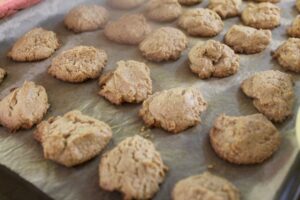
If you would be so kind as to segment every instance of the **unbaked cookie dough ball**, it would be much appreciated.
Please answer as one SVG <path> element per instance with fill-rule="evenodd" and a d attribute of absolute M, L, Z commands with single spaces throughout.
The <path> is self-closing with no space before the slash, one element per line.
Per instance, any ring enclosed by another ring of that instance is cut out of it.
<path fill-rule="evenodd" d="M 137 135 L 136 136 L 125 139 L 109 152 L 104 155 L 103 156 L 100 162 L 99 171 L 100 181 L 99 179 L 100 187 L 109 191 L 118 191 L 124 194 L 124 199 L 151 199 L 156 194 L 159 189 L 159 185 L 164 181 L 166 175 L 167 169 L 166 165 L 164 164 L 159 152 L 155 148 L 152 142 Z"/>
<path fill-rule="evenodd" d="M 97 5 L 94 4 L 90 5 L 81 5 L 77 6 L 69 11 L 69 12 L 65 17 L 64 22 L 66 27 L 71 30 L 75 32 L 82 32 L 93 31 L 104 27 L 108 20 L 109 16 L 108 12 L 104 7 Z"/>
<path fill-rule="evenodd" d="M 181 6 L 178 2 L 178 0 L 149 0 L 149 2 L 147 3 L 145 12 L 147 17 L 152 20 L 160 22 L 168 22 L 172 21 L 176 19 L 182 14 L 182 10 Z"/>
<path fill-rule="evenodd" d="M 34 28 L 19 39 L 17 41 L 13 46 L 11 50 L 8 54 L 8 57 L 15 61 L 37 61 L 45 59 L 51 56 L 59 47 L 59 41 L 55 33 L 51 31 L 46 30 L 42 28 Z"/>
<path fill-rule="evenodd" d="M 225 179 L 212 174 L 208 172 L 204 172 L 204 173 L 186 178 L 177 182 L 173 190 L 172 195 L 172 200 L 240 200 L 240 195 L 238 189 L 231 183 Z"/>
<path fill-rule="evenodd" d="M 183 32 L 175 28 L 169 27 L 163 27 L 156 30 L 150 34 L 140 43 L 139 48 L 143 56 L 147 59 L 151 61 L 159 62 L 163 61 L 174 60 L 178 59 L 181 55 L 182 52 L 187 48 L 187 44 L 188 44 L 187 38 Z"/>
<path fill-rule="evenodd" d="M 220 77 L 220 78 L 229 76 L 234 74 L 238 72 L 239 66 L 239 56 L 235 54 L 233 50 L 229 47 L 217 41 L 213 40 L 209 40 L 205 42 L 198 42 L 191 50 L 188 55 L 190 63 L 190 67 L 192 71 L 198 75 L 202 79 L 213 77 Z"/>
<path fill-rule="evenodd" d="M 63 81 L 74 83 L 79 83 L 85 81 L 89 79 L 94 79 L 99 77 L 102 70 L 105 66 L 107 62 L 107 55 L 104 50 L 89 46 L 79 46 L 63 52 L 52 60 L 52 63 L 48 71 L 49 74 Z"/>
<path fill-rule="evenodd" d="M 293 21 L 291 25 L 288 27 L 287 32 L 290 37 L 293 37 L 300 38 L 300 15 L 298 15 Z"/>
<path fill-rule="evenodd" d="M 279 71 L 270 70 L 257 73 L 244 81 L 241 86 L 242 91 L 248 96 L 253 99 L 253 103 L 257 110 L 266 116 L 270 120 L 277 122 L 281 122 L 283 121 L 292 114 L 293 107 L 295 99 L 294 90 L 293 88 L 294 84 L 292 76 Z"/>
<path fill-rule="evenodd" d="M 273 55 L 273 58 L 276 59 L 281 66 L 283 68 L 287 70 L 299 73 L 300 71 L 300 39 L 298 38 L 289 38 L 289 39 L 279 46 Z"/>
<path fill-rule="evenodd" d="M 208 6 L 208 8 L 214 11 L 223 19 L 234 17 L 238 16 L 240 13 L 240 9 L 242 2 L 241 0 L 210 0 L 210 2 Z"/>
<path fill-rule="evenodd" d="M 0 85 L 2 83 L 4 79 L 7 75 L 7 73 L 4 69 L 0 68 Z"/>
<path fill-rule="evenodd" d="M 245 25 L 260 29 L 272 29 L 280 25 L 280 8 L 272 3 L 267 2 L 265 3 L 259 3 L 257 4 L 249 3 L 242 13 L 242 20 Z"/>
<path fill-rule="evenodd" d="M 122 9 L 130 9 L 135 8 L 142 5 L 146 0 L 107 0 L 108 4 L 113 7 L 115 8 Z"/>
<path fill-rule="evenodd" d="M 75 110 L 67 113 L 63 116 L 52 117 L 42 122 L 38 125 L 34 135 L 35 139 L 40 142 L 43 148 L 44 156 L 47 159 L 54 161 L 67 167 L 71 167 L 85 162 L 91 159 L 100 153 L 109 142 L 112 137 L 112 132 L 110 127 L 106 123 L 82 114 L 80 111 Z"/>
<path fill-rule="evenodd" d="M 178 133 L 198 124 L 201 123 L 200 114 L 206 110 L 207 104 L 204 99 L 199 89 L 193 88 L 172 88 L 174 89 L 165 90 L 160 92 L 156 92 L 143 102 L 143 106 L 139 113 L 139 114 L 143 119 L 146 125 L 152 127 L 159 127 L 169 132 L 174 133 Z"/>
<path fill-rule="evenodd" d="M 178 0 L 178 2 L 182 5 L 189 6 L 197 4 L 202 2 L 202 0 Z"/>
<path fill-rule="evenodd" d="M 220 33 L 223 29 L 224 25 L 221 18 L 220 17 L 217 13 L 209 9 L 199 8 L 195 8 L 197 9 L 192 9 L 188 10 L 181 15 L 178 21 L 178 26 L 182 28 L 187 31 L 190 35 L 194 36 L 207 37 L 211 37 L 215 36 Z"/>
<path fill-rule="evenodd" d="M 49 107 L 48 101 L 48 97 L 45 89 L 43 86 L 37 85 L 33 82 L 25 81 L 22 86 L 13 90 L 10 94 L 3 98 L 0 102 L 0 121 L 1 125 L 7 128 L 13 132 L 19 129 L 29 129 L 33 127 L 33 126 L 41 121 L 43 117 L 46 113 Z"/>
<path fill-rule="evenodd" d="M 139 103 L 145 100 L 152 92 L 152 81 L 150 77 L 150 69 L 146 64 L 132 60 L 125 61 L 121 61 L 117 62 L 117 67 L 115 71 L 106 74 L 101 77 L 99 82 L 101 87 L 99 94 L 109 100 L 111 103 L 119 105 L 124 102 L 133 103 Z"/>
<path fill-rule="evenodd" d="M 214 125 L 210 132 L 210 141 L 213 148 L 217 155 L 223 159 L 232 163 L 237 164 L 256 164 L 261 163 L 272 156 L 276 152 L 279 147 L 280 143 L 280 136 L 278 131 L 274 125 L 264 116 L 261 114 L 253 114 L 255 115 L 242 116 L 238 116 L 240 117 L 221 115 L 215 120 Z"/>
<path fill-rule="evenodd" d="M 237 53 L 252 54 L 259 53 L 266 49 L 267 47 L 270 43 L 272 39 L 272 34 L 270 30 L 260 30 L 250 27 L 239 25 L 233 25 L 228 31 L 224 39 L 225 43 L 229 46 Z"/>
<path fill-rule="evenodd" d="M 151 28 L 146 19 L 143 15 L 139 14 L 132 14 L 130 15 L 126 15 L 122 17 L 115 21 L 109 22 L 106 26 L 104 32 L 105 36 L 109 39 L 115 42 L 122 44 L 136 45 L 143 41 L 147 35 L 151 32 Z"/>

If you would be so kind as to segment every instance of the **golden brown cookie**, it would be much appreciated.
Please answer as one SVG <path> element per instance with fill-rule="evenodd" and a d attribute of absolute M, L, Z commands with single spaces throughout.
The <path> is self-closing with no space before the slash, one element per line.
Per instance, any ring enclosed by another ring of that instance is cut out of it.
<path fill-rule="evenodd" d="M 289 39 L 279 46 L 273 55 L 273 58 L 277 60 L 281 67 L 287 70 L 299 73 L 300 71 L 300 39 L 298 38 L 289 38 Z"/>
<path fill-rule="evenodd" d="M 151 61 L 159 62 L 163 61 L 174 60 L 178 59 L 181 55 L 182 52 L 187 48 L 187 44 L 188 44 L 187 38 L 183 32 L 175 28 L 169 27 L 163 27 L 156 30 L 145 38 L 145 40 L 144 40 L 140 43 L 139 48 L 141 52 L 145 58 Z"/>
<path fill-rule="evenodd" d="M 275 122 L 281 122 L 283 121 L 292 114 L 293 107 L 295 98 L 293 86 L 294 85 L 293 80 L 291 75 L 283 73 L 279 71 L 270 70 L 257 73 L 244 81 L 241 86 L 242 90 L 245 94 L 253 99 L 253 103 L 257 110 L 265 115 L 269 119 Z"/>
<path fill-rule="evenodd" d="M 202 79 L 213 77 L 218 77 L 220 78 L 229 76 L 235 74 L 239 69 L 239 56 L 235 54 L 233 50 L 229 47 L 217 41 L 213 40 L 209 40 L 205 42 L 198 42 L 191 50 L 188 55 L 190 63 L 190 67 L 193 72 L 197 74 Z"/>
<path fill-rule="evenodd" d="M 186 178 L 177 182 L 173 190 L 172 195 L 172 200 L 240 200 L 240 195 L 238 189 L 231 183 L 225 179 L 212 174 L 208 172 L 204 172 L 204 173 Z"/>
<path fill-rule="evenodd" d="M 52 60 L 52 63 L 48 71 L 49 74 L 63 81 L 75 83 L 79 83 L 85 81 L 89 79 L 94 79 L 99 77 L 102 70 L 105 66 L 107 62 L 107 55 L 105 51 L 91 46 L 79 46 L 63 52 Z"/>
<path fill-rule="evenodd" d="M 7 75 L 7 73 L 4 69 L 0 68 L 0 85 L 2 83 L 4 79 Z"/>
<path fill-rule="evenodd" d="M 11 131 L 13 132 L 19 129 L 30 129 L 36 124 L 40 122 L 47 111 L 49 107 L 47 94 L 45 88 L 32 82 L 25 81 L 21 87 L 15 89 L 9 94 L 0 101 L 0 123 Z"/>
<path fill-rule="evenodd" d="M 181 15 L 178 21 L 178 26 L 182 28 L 187 31 L 190 35 L 194 36 L 207 37 L 211 37 L 215 36 L 220 33 L 223 29 L 224 25 L 222 21 L 222 20 L 217 13 L 209 9 L 199 8 L 195 8 L 197 9 L 192 9 L 188 10 Z"/>
<path fill-rule="evenodd" d="M 261 163 L 272 156 L 276 152 L 279 147 L 281 139 L 278 131 L 274 125 L 265 117 L 261 114 L 253 114 L 255 115 L 241 116 L 237 117 L 233 116 L 220 115 L 215 121 L 213 127 L 210 132 L 210 141 L 213 148 L 217 155 L 223 159 L 235 164 L 254 164 Z"/>
<path fill-rule="evenodd" d="M 241 0 L 210 0 L 210 2 L 208 6 L 208 8 L 214 11 L 223 19 L 234 17 L 238 16 L 240 13 L 240 9 L 242 2 Z"/>
<path fill-rule="evenodd" d="M 71 30 L 75 32 L 81 32 L 94 31 L 98 29 L 103 28 L 108 20 L 109 16 L 109 14 L 107 10 L 103 7 L 95 4 L 92 4 L 88 5 L 81 5 L 77 6 L 70 10 L 68 14 L 65 17 L 64 22 L 66 27 Z"/>
<path fill-rule="evenodd" d="M 291 37 L 293 37 L 300 38 L 300 15 L 298 15 L 293 21 L 291 25 L 287 28 L 287 34 Z"/>
<path fill-rule="evenodd" d="M 132 9 L 142 5 L 146 0 L 107 0 L 109 5 L 115 8 L 122 9 Z"/>
<path fill-rule="evenodd" d="M 152 127 L 159 127 L 169 132 L 174 133 L 178 133 L 198 124 L 201 123 L 200 114 L 206 110 L 207 104 L 202 96 L 201 92 L 197 89 L 193 88 L 172 88 L 174 89 L 165 90 L 160 92 L 156 92 L 143 102 L 143 106 L 139 112 L 139 114 L 143 119 L 146 125 Z"/>
<path fill-rule="evenodd" d="M 182 5 L 189 6 L 201 3 L 203 1 L 201 0 L 178 0 L 178 2 Z"/>
<path fill-rule="evenodd" d="M 115 71 L 106 74 L 101 77 L 99 82 L 101 87 L 99 94 L 109 100 L 111 103 L 119 105 L 124 102 L 133 103 L 139 103 L 145 100 L 152 92 L 152 81 L 150 77 L 150 70 L 146 64 L 132 60 L 125 61 L 121 61 L 117 62 L 117 67 Z"/>
<path fill-rule="evenodd" d="M 139 14 L 130 14 L 132 15 L 127 15 L 123 16 L 117 20 L 112 22 L 109 22 L 106 26 L 104 32 L 105 36 L 109 39 L 115 42 L 122 44 L 136 45 L 143 41 L 147 35 L 151 32 L 151 28 L 146 19 L 143 15 Z"/>
<path fill-rule="evenodd" d="M 270 43 L 272 39 L 272 34 L 270 30 L 262 30 L 240 25 L 233 25 L 228 31 L 225 36 L 224 40 L 225 44 L 229 46 L 237 53 L 252 54 L 259 53 L 266 49 L 267 47 Z"/>
<path fill-rule="evenodd" d="M 160 22 L 167 22 L 172 21 L 176 19 L 181 15 L 182 11 L 181 5 L 178 2 L 178 0 L 149 0 L 146 6 L 145 14 L 149 19 Z"/>
<path fill-rule="evenodd" d="M 19 39 L 17 41 L 13 46 L 11 50 L 8 54 L 9 55 L 7 56 L 16 61 L 36 61 L 45 59 L 51 56 L 59 47 L 59 42 L 57 37 L 55 33 L 41 28 L 34 28 Z"/>
<path fill-rule="evenodd" d="M 263 2 L 265 3 L 260 3 L 256 4 L 250 3 L 247 6 L 243 11 L 241 16 L 242 20 L 245 25 L 260 29 L 272 29 L 280 25 L 280 8 L 277 6 L 273 4 L 268 2 Z"/>
<path fill-rule="evenodd" d="M 79 111 L 75 110 L 67 113 L 63 116 L 52 117 L 47 120 L 42 122 L 38 125 L 34 135 L 35 139 L 40 142 L 43 148 L 44 156 L 47 159 L 52 160 L 65 166 L 68 167 L 74 166 L 85 162 L 91 159 L 100 153 L 109 142 L 112 137 L 112 132 L 110 127 L 105 123 L 91 117 L 84 115 Z"/>
<path fill-rule="evenodd" d="M 155 148 L 152 142 L 137 135 L 133 137 L 129 137 L 121 142 L 113 149 L 102 157 L 99 168 L 100 183 L 100 187 L 109 191 L 118 191 L 124 194 L 124 199 L 151 199 L 159 189 L 159 185 L 164 181 L 167 169 L 162 160 L 159 152 Z"/>

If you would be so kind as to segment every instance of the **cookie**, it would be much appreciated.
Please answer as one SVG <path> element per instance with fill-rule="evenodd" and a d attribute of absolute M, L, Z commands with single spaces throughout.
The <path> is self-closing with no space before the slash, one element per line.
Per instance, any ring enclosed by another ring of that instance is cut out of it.
<path fill-rule="evenodd" d="M 145 13 L 148 18 L 155 21 L 162 22 L 168 22 L 172 21 L 176 19 L 182 14 L 182 10 L 181 6 L 178 2 L 178 0 L 149 0 L 149 1 L 146 6 Z"/>
<path fill-rule="evenodd" d="M 298 15 L 293 21 L 291 25 L 287 28 L 287 34 L 291 37 L 293 37 L 300 38 L 300 15 Z"/>
<path fill-rule="evenodd" d="M 224 25 L 222 21 L 222 20 L 217 13 L 209 9 L 199 8 L 195 8 L 197 9 L 192 9 L 188 10 L 181 15 L 178 21 L 178 26 L 187 31 L 189 35 L 195 36 L 206 37 L 211 37 L 215 36 L 220 33 L 223 29 Z"/>
<path fill-rule="evenodd" d="M 191 50 L 188 55 L 190 63 L 190 67 L 193 72 L 197 74 L 202 79 L 213 77 L 218 77 L 220 78 L 229 76 L 235 74 L 239 69 L 239 56 L 235 54 L 233 50 L 229 47 L 217 41 L 213 40 L 209 40 L 205 42 L 198 42 Z"/>
<path fill-rule="evenodd" d="M 34 28 L 19 39 L 17 41 L 13 46 L 11 50 L 8 54 L 8 58 L 9 56 L 12 60 L 19 61 L 37 61 L 45 59 L 51 56 L 59 47 L 59 42 L 57 37 L 55 33 L 51 31 L 46 30 L 42 28 Z"/>
<path fill-rule="evenodd" d="M 242 2 L 241 0 L 210 0 L 208 7 L 210 9 L 214 11 L 223 19 L 234 17 L 238 16 L 240 13 L 240 9 Z"/>
<path fill-rule="evenodd" d="M 109 5 L 115 8 L 122 9 L 130 9 L 135 8 L 142 5 L 146 0 L 107 0 Z"/>
<path fill-rule="evenodd" d="M 145 100 L 152 92 L 152 81 L 150 77 L 150 70 L 146 64 L 132 60 L 122 61 L 117 62 L 117 67 L 115 71 L 106 74 L 101 77 L 99 82 L 101 87 L 99 94 L 104 97 L 112 103 L 118 105 L 122 104 L 123 102 L 134 103 L 139 103 Z"/>
<path fill-rule="evenodd" d="M 236 53 L 251 54 L 259 53 L 266 49 L 267 47 L 270 43 L 272 39 L 272 34 L 270 30 L 262 30 L 240 25 L 233 25 L 228 31 L 225 36 L 224 40 L 225 44 L 226 44 L 232 48 Z"/>
<path fill-rule="evenodd" d="M 79 33 L 81 32 L 94 31 L 98 29 L 103 28 L 107 22 L 109 18 L 109 14 L 107 10 L 103 7 L 95 4 L 92 4 L 88 5 L 80 5 L 75 7 L 69 11 L 69 13 L 65 16 L 64 23 L 67 28 L 75 32 Z"/>
<path fill-rule="evenodd" d="M 48 101 L 48 97 L 45 89 L 43 86 L 37 85 L 33 82 L 25 81 L 21 87 L 15 89 L 9 94 L 0 101 L 0 124 L 7 128 L 12 132 L 16 131 L 19 129 L 30 129 L 36 124 L 40 122 L 47 111 L 49 107 Z"/>
<path fill-rule="evenodd" d="M 7 74 L 7 73 L 4 69 L 0 68 L 0 85 L 2 83 Z"/>
<path fill-rule="evenodd" d="M 178 2 L 182 5 L 189 6 L 201 3 L 203 1 L 201 0 L 178 0 Z"/>
<path fill-rule="evenodd" d="M 52 63 L 48 71 L 49 74 L 63 81 L 74 83 L 79 83 L 85 81 L 89 79 L 94 79 L 99 77 L 102 70 L 105 66 L 107 62 L 107 55 L 105 51 L 91 46 L 78 46 L 63 52 L 52 60 Z"/>
<path fill-rule="evenodd" d="M 279 46 L 273 55 L 273 58 L 276 59 L 281 66 L 283 68 L 287 70 L 299 73 L 300 71 L 300 39 L 298 38 L 289 38 L 289 39 Z"/>
<path fill-rule="evenodd" d="M 137 135 L 135 136 L 126 138 L 113 149 L 102 157 L 99 168 L 100 182 L 100 187 L 109 191 L 118 191 L 124 194 L 124 199 L 151 199 L 159 189 L 159 185 L 164 181 L 167 169 L 161 158 L 160 153 L 155 148 L 152 142 Z"/>
<path fill-rule="evenodd" d="M 243 81 L 241 86 L 242 90 L 245 94 L 253 99 L 253 103 L 257 110 L 265 115 L 269 119 L 275 122 L 281 122 L 291 115 L 292 115 L 293 105 L 295 100 L 293 87 L 294 83 L 291 75 L 286 74 L 279 71 L 270 70 L 257 73 L 254 75 Z"/>
<path fill-rule="evenodd" d="M 280 8 L 277 6 L 273 4 L 268 2 L 263 2 L 265 3 L 252 4 L 254 3 L 249 3 L 243 11 L 241 16 L 242 20 L 245 25 L 260 29 L 272 29 L 280 25 Z"/>
<path fill-rule="evenodd" d="M 188 200 L 186 199 L 193 200 L 240 200 L 240 195 L 238 189 L 231 183 L 225 179 L 205 171 L 204 173 L 186 178 L 177 182 L 172 192 L 172 199 L 175 200 Z"/>
<path fill-rule="evenodd" d="M 143 15 L 139 14 L 132 14 L 130 15 L 126 15 L 113 22 L 109 22 L 106 26 L 104 32 L 105 36 L 112 41 L 122 44 L 135 45 L 139 44 L 140 42 L 144 40 L 147 35 L 151 32 L 151 28 L 146 19 Z"/>
<path fill-rule="evenodd" d="M 91 159 L 100 153 L 112 138 L 112 132 L 110 127 L 105 123 L 91 117 L 84 115 L 79 111 L 75 110 L 67 113 L 63 116 L 52 117 L 47 120 L 42 122 L 38 125 L 34 135 L 35 139 L 40 142 L 43 148 L 44 156 L 47 159 L 54 161 L 67 167 L 71 167 L 85 162 Z"/>
<path fill-rule="evenodd" d="M 197 89 L 193 88 L 172 88 L 174 89 L 165 90 L 160 92 L 156 92 L 145 100 L 142 107 L 139 112 L 139 114 L 143 119 L 146 125 L 150 127 L 158 127 L 172 133 L 178 133 L 198 124 L 201 123 L 200 114 L 206 110 L 207 104 L 202 96 L 201 92 Z"/>
<path fill-rule="evenodd" d="M 299 12 L 300 12 L 300 0 L 296 0 L 296 7 Z"/>
<path fill-rule="evenodd" d="M 261 163 L 272 156 L 276 152 L 280 145 L 280 141 L 281 141 L 279 133 L 275 126 L 264 116 L 261 114 L 253 114 L 253 115 L 234 117 L 236 116 L 231 116 L 221 115 L 215 120 L 214 125 L 210 132 L 210 141 L 213 148 L 217 155 L 223 159 L 229 162 L 236 164 L 241 164 L 245 165 Z"/>
<path fill-rule="evenodd" d="M 151 61 L 159 62 L 164 61 L 174 60 L 178 59 L 181 55 L 182 52 L 187 48 L 187 44 L 188 44 L 187 38 L 183 32 L 175 28 L 169 27 L 163 27 L 156 30 L 150 34 L 140 43 L 139 48 L 139 49 L 145 58 Z"/>

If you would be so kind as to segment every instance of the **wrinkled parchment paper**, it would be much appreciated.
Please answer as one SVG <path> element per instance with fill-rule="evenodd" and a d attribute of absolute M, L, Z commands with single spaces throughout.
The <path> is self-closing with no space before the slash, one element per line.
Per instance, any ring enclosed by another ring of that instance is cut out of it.
<path fill-rule="evenodd" d="M 109 61 L 105 71 L 114 69 L 118 60 L 125 59 L 133 59 L 146 62 L 150 67 L 155 91 L 181 86 L 194 86 L 200 88 L 209 105 L 208 110 L 200 116 L 203 120 L 202 124 L 177 135 L 173 135 L 158 129 L 147 130 L 156 146 L 161 153 L 163 159 L 170 169 L 164 182 L 154 199 L 170 199 L 171 190 L 177 181 L 188 176 L 197 174 L 206 170 L 209 164 L 214 166 L 211 171 L 228 179 L 238 186 L 244 200 L 262 199 L 268 200 L 273 198 L 291 166 L 297 151 L 295 138 L 292 130 L 295 122 L 296 111 L 299 104 L 300 84 L 299 75 L 293 74 L 296 83 L 295 90 L 298 97 L 295 104 L 295 115 L 282 124 L 277 125 L 281 132 L 283 141 L 279 151 L 270 159 L 261 165 L 247 166 L 239 166 L 227 163 L 216 156 L 209 144 L 208 133 L 214 119 L 221 113 L 225 113 L 229 115 L 243 115 L 252 114 L 257 112 L 252 104 L 252 100 L 246 97 L 239 89 L 240 83 L 255 72 L 271 69 L 283 70 L 270 58 L 271 51 L 276 49 L 287 37 L 285 31 L 290 22 L 297 14 L 294 4 L 294 0 L 282 0 L 280 4 L 282 11 L 281 27 L 273 30 L 273 40 L 268 49 L 257 55 L 241 55 L 241 68 L 237 75 L 222 79 L 201 80 L 188 69 L 187 53 L 199 38 L 189 38 L 189 47 L 177 62 L 155 63 L 149 62 L 142 58 L 136 47 L 116 44 L 108 41 L 100 31 L 78 34 L 74 34 L 63 27 L 63 17 L 70 8 L 81 3 L 96 2 L 104 4 L 104 1 L 93 1 L 75 0 L 69 1 L 49 0 L 13 16 L 14 17 L 0 21 L 0 63 L 9 73 L 8 77 L 0 87 L 0 99 L 8 94 L 10 89 L 19 86 L 26 80 L 32 80 L 46 88 L 51 106 L 45 118 L 52 116 L 61 115 L 73 109 L 78 109 L 85 113 L 108 123 L 113 128 L 113 139 L 105 150 L 109 150 L 126 137 L 139 134 L 144 122 L 137 115 L 140 105 L 130 105 L 114 106 L 96 94 L 99 88 L 96 80 L 90 81 L 80 84 L 71 84 L 59 81 L 48 75 L 46 71 L 53 57 L 44 61 L 28 63 L 17 63 L 6 58 L 6 53 L 17 38 L 32 28 L 39 26 L 50 29 L 56 32 L 61 40 L 62 46 L 54 56 L 65 50 L 78 45 L 92 45 L 104 49 L 109 54 Z M 42 153 L 42 148 L 32 137 L 33 130 L 21 131 L 14 134 L 8 133 L 4 128 L 0 128 L 0 163 L 8 167 L 16 172 L 53 198 L 61 200 L 96 200 L 121 199 L 121 194 L 103 191 L 98 186 L 98 165 L 100 156 L 78 167 L 68 169 L 55 163 L 44 159 Z M 225 20 L 225 30 L 214 39 L 221 40 L 228 29 L 231 25 L 241 23 L 239 18 Z M 110 9 L 112 20 L 128 12 Z M 175 25 L 151 23 L 153 27 Z M 208 2 L 204 1 L 198 6 L 206 7 Z M 129 12 L 142 12 L 141 8 Z"/>

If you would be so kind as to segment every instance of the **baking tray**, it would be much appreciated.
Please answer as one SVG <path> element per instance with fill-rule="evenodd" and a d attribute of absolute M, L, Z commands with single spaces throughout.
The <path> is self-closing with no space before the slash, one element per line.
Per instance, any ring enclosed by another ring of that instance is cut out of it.
<path fill-rule="evenodd" d="M 294 108 L 294 115 L 284 123 L 275 125 L 280 129 L 283 140 L 279 150 L 273 157 L 260 165 L 240 166 L 227 163 L 216 156 L 209 144 L 208 133 L 215 118 L 221 113 L 225 113 L 229 115 L 246 115 L 256 113 L 251 100 L 240 91 L 240 83 L 249 76 L 256 72 L 271 69 L 283 70 L 271 58 L 271 54 L 286 38 L 285 29 L 297 14 L 294 4 L 294 0 L 284 0 L 279 4 L 282 9 L 282 25 L 272 31 L 273 35 L 273 42 L 263 53 L 252 55 L 241 55 L 241 68 L 237 74 L 228 78 L 201 80 L 189 70 L 188 64 L 187 53 L 196 42 L 203 39 L 189 36 L 189 46 L 177 62 L 152 63 L 143 59 L 136 46 L 129 46 L 112 43 L 105 38 L 102 31 L 74 34 L 63 27 L 63 18 L 69 9 L 78 4 L 94 2 L 104 4 L 104 1 L 95 1 L 75 0 L 69 1 L 49 0 L 17 14 L 10 18 L 0 21 L 0 64 L 10 74 L 0 87 L 0 99 L 8 94 L 11 88 L 19 86 L 26 80 L 31 80 L 46 87 L 51 107 L 44 119 L 52 116 L 61 115 L 73 109 L 79 109 L 84 113 L 106 122 L 113 128 L 113 139 L 104 151 L 108 151 L 125 138 L 139 133 L 144 124 L 137 114 L 142 105 L 130 105 L 114 106 L 101 97 L 97 95 L 99 88 L 96 80 L 91 80 L 81 84 L 71 84 L 60 81 L 48 75 L 47 70 L 53 57 L 40 62 L 22 63 L 17 63 L 6 58 L 6 54 L 15 40 L 32 28 L 39 26 L 55 31 L 63 44 L 54 56 L 69 48 L 79 45 L 91 45 L 104 49 L 109 55 L 108 64 L 104 71 L 114 69 L 118 60 L 125 59 L 133 59 L 145 62 L 150 66 L 154 87 L 154 92 L 180 86 L 194 86 L 200 89 L 209 105 L 208 110 L 202 114 L 202 124 L 180 134 L 174 135 L 156 128 L 147 130 L 164 161 L 170 169 L 165 180 L 154 199 L 169 199 L 174 184 L 180 179 L 203 172 L 212 166 L 211 171 L 230 180 L 240 189 L 243 199 L 251 200 L 256 199 L 270 199 L 281 198 L 282 190 L 287 191 L 284 186 L 288 182 L 287 178 L 289 173 L 295 176 L 296 170 L 292 171 L 298 151 L 293 128 L 295 121 L 297 108 L 300 104 L 299 98 L 300 90 L 300 79 L 298 74 L 292 74 L 295 80 L 295 92 L 297 96 Z M 34 129 L 20 131 L 15 134 L 10 134 L 4 129 L 0 127 L 0 163 L 16 173 L 34 185 L 53 199 L 76 200 L 86 199 L 95 200 L 121 199 L 121 194 L 114 192 L 107 192 L 98 188 L 98 166 L 101 155 L 82 165 L 72 168 L 66 168 L 43 158 L 41 146 L 31 137 Z M 239 18 L 225 19 L 225 27 L 222 33 L 213 39 L 221 41 L 228 28 L 235 24 L 241 24 Z M 112 19 L 115 19 L 130 11 L 110 10 Z M 176 22 L 160 24 L 151 22 L 153 29 L 162 26 L 176 26 Z M 195 7 L 206 7 L 209 1 L 204 1 Z M 129 12 L 142 12 L 143 7 Z"/>

